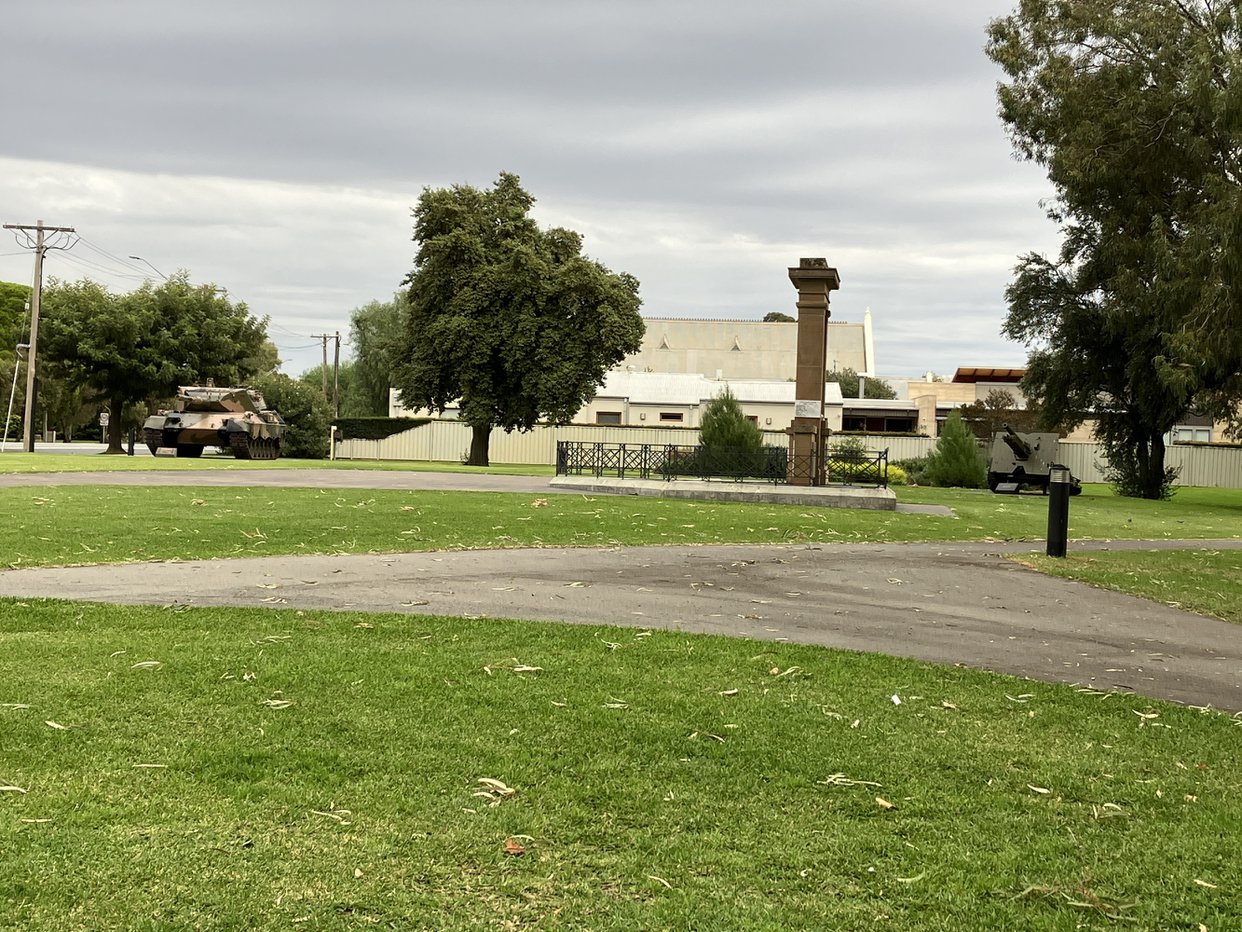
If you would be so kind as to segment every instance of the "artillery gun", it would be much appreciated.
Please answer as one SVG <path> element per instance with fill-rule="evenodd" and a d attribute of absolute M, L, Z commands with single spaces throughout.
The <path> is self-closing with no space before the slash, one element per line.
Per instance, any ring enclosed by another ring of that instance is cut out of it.
<path fill-rule="evenodd" d="M 274 459 L 279 457 L 285 423 L 277 412 L 268 408 L 261 394 L 254 390 L 238 387 L 217 387 L 209 382 L 207 386 L 183 386 L 179 388 L 176 409 L 149 417 L 144 423 L 143 439 L 153 455 L 161 448 L 174 448 L 178 457 L 200 457 L 205 446 L 215 446 L 231 451 L 237 459 Z"/>
<path fill-rule="evenodd" d="M 1008 425 L 1003 425 L 1003 430 L 994 433 L 988 473 L 988 487 L 993 492 L 1018 492 L 1021 487 L 1037 488 L 1047 493 L 1051 469 L 1056 463 L 1060 436 L 1053 432 L 1018 433 Z M 1081 493 L 1081 481 L 1070 475 L 1070 494 L 1075 495 Z"/>

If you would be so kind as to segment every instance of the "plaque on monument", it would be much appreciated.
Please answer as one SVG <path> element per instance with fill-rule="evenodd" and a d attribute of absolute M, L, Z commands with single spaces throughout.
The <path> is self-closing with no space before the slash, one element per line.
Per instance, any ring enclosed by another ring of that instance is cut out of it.
<path fill-rule="evenodd" d="M 811 400 L 795 400 L 795 417 L 800 418 L 821 418 L 823 414 L 822 402 L 818 400 L 813 399 Z"/>

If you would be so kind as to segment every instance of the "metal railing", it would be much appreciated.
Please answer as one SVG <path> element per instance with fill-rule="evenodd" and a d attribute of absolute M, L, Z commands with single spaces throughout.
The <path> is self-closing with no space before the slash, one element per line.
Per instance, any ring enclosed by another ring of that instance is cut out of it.
<path fill-rule="evenodd" d="M 886 488 L 888 483 L 888 449 L 878 452 L 853 450 L 839 451 L 829 448 L 825 465 L 828 482 L 855 485 L 865 485 Z"/>
<path fill-rule="evenodd" d="M 557 476 L 586 475 L 671 481 L 679 478 L 720 479 L 738 482 L 753 481 L 768 483 L 818 484 L 821 480 L 819 458 L 815 453 L 796 457 L 785 448 L 766 446 L 757 451 L 671 444 L 614 444 L 579 441 L 558 441 L 556 455 Z M 887 483 L 887 454 L 886 450 L 878 454 L 853 451 L 835 456 L 830 450 L 823 471 L 828 482 L 885 487 Z"/>

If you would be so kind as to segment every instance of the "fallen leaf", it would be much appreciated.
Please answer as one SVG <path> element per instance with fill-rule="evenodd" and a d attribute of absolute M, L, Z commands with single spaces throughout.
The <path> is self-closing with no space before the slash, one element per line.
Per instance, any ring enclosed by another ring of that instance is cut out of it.
<path fill-rule="evenodd" d="M 54 721 L 49 720 L 44 722 L 46 725 L 56 730 L 68 730 L 69 726 L 63 725 Z"/>
<path fill-rule="evenodd" d="M 1028 788 L 1034 792 L 1037 793 L 1046 795 L 1051 793 L 1051 790 L 1047 788 L 1035 786 L 1028 783 Z"/>
<path fill-rule="evenodd" d="M 1194 883 L 1203 887 L 1210 889 L 1218 889 L 1217 885 L 1195 878 Z"/>
<path fill-rule="evenodd" d="M 161 666 L 161 662 L 156 660 L 151 660 L 149 661 L 144 661 L 136 663 L 131 666 L 131 669 L 153 669 Z"/>
<path fill-rule="evenodd" d="M 895 805 L 882 797 L 876 795 L 875 801 L 882 810 L 895 810 Z"/>
<path fill-rule="evenodd" d="M 363 875 L 362 869 L 355 868 L 354 873 L 354 877 L 357 879 L 361 879 Z"/>
<path fill-rule="evenodd" d="M 506 855 L 513 856 L 522 856 L 525 852 L 525 848 L 517 841 L 511 837 L 505 841 L 504 851 Z"/>

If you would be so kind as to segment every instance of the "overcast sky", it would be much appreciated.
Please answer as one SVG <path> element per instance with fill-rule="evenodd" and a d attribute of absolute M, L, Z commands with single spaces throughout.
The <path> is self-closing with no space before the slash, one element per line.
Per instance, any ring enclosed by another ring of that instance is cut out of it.
<path fill-rule="evenodd" d="M 271 318 L 270 332 L 291 375 L 319 361 L 315 332 L 347 330 L 351 309 L 397 291 L 413 260 L 410 211 L 424 186 L 491 184 L 502 170 L 516 173 L 536 199 L 537 220 L 580 230 L 591 257 L 639 278 L 646 316 L 756 319 L 770 311 L 795 312 L 786 269 L 802 256 L 824 256 L 842 275 L 832 318 L 857 322 L 872 308 L 879 374 L 951 373 L 959 365 L 1023 365 L 1025 349 L 1000 337 L 1006 283 L 1019 253 L 1055 250 L 1055 231 L 1038 204 L 1050 192 L 1039 169 L 1015 161 L 995 111 L 996 69 L 982 53 L 987 21 L 1010 10 L 1014 0 L 824 0 L 817 2 L 730 0 L 359 0 L 65 1 L 6 5 L 0 153 L 0 222 L 74 226 L 83 240 L 70 251 L 49 254 L 47 277 L 90 278 L 127 291 L 153 272 L 135 254 L 166 275 L 181 267 Z M 0 241 L 0 280 L 30 283 L 33 262 L 6 233 Z"/>

